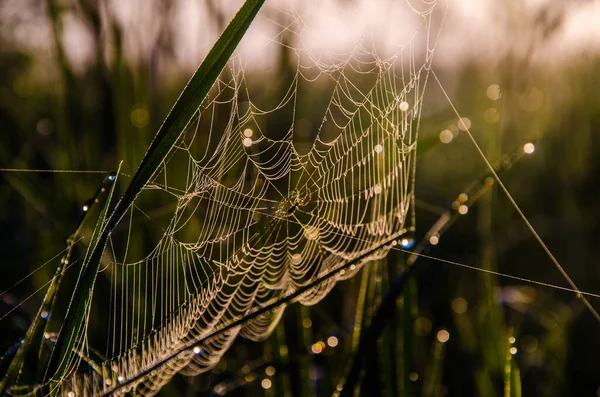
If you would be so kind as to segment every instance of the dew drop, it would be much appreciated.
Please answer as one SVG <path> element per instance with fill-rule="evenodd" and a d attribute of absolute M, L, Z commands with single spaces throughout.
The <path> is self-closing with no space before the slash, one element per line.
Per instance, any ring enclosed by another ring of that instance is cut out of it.
<path fill-rule="evenodd" d="M 453 134 L 450 130 L 446 129 L 445 129 L 440 133 L 439 138 L 442 143 L 446 144 L 450 143 L 453 139 L 454 138 Z"/>
<path fill-rule="evenodd" d="M 81 209 L 82 209 L 83 212 L 88 212 L 90 210 L 91 206 L 94 201 L 92 200 L 88 200 L 83 204 Z"/>
<path fill-rule="evenodd" d="M 414 236 L 414 232 L 410 231 L 409 231 L 401 236 L 400 237 L 399 242 L 401 247 L 405 249 L 407 249 L 412 248 L 415 244 L 416 241 Z"/>
<path fill-rule="evenodd" d="M 310 318 L 306 318 L 302 320 L 302 326 L 307 329 L 311 328 L 312 326 L 312 320 Z"/>
<path fill-rule="evenodd" d="M 46 311 L 42 311 L 41 316 L 42 319 L 48 319 L 50 315 L 50 312 L 45 310 Z"/>
<path fill-rule="evenodd" d="M 523 149 L 524 153 L 528 154 L 532 154 L 535 150 L 535 145 L 532 143 L 526 143 L 523 147 Z"/>
<path fill-rule="evenodd" d="M 431 322 L 427 317 L 422 316 L 415 319 L 413 325 L 413 329 L 415 334 L 422 337 L 428 335 L 430 332 L 432 327 L 432 323 Z"/>
<path fill-rule="evenodd" d="M 501 93 L 500 86 L 497 84 L 493 84 L 489 86 L 488 86 L 486 90 L 486 94 L 489 99 L 493 100 L 497 100 L 501 97 Z"/>
<path fill-rule="evenodd" d="M 329 345 L 331 347 L 335 347 L 338 345 L 339 341 L 337 337 L 335 336 L 330 336 L 327 340 L 327 345 Z"/>
<path fill-rule="evenodd" d="M 112 172 L 108 174 L 107 179 L 107 180 L 111 182 L 114 181 L 115 181 L 116 177 L 116 173 L 114 172 Z"/>
<path fill-rule="evenodd" d="M 459 129 L 464 131 L 468 131 L 470 129 L 471 125 L 471 121 L 470 119 L 466 117 L 461 117 L 463 118 L 460 118 L 457 124 Z"/>
<path fill-rule="evenodd" d="M 456 297 L 452 302 L 452 310 L 457 314 L 462 314 L 466 312 L 468 308 L 468 302 L 462 297 Z"/>
<path fill-rule="evenodd" d="M 282 345 L 279 349 L 280 356 L 287 357 L 288 353 L 288 347 L 286 345 Z"/>
<path fill-rule="evenodd" d="M 266 378 L 261 381 L 261 385 L 265 390 L 271 388 L 272 384 L 271 380 L 270 380 Z"/>
<path fill-rule="evenodd" d="M 445 343 L 449 341 L 450 335 L 448 331 L 444 329 L 441 329 L 437 334 L 437 340 L 441 343 Z"/>
<path fill-rule="evenodd" d="M 322 353 L 325 349 L 326 348 L 326 344 L 322 341 L 318 341 L 311 346 L 311 349 L 314 354 L 318 354 Z"/>

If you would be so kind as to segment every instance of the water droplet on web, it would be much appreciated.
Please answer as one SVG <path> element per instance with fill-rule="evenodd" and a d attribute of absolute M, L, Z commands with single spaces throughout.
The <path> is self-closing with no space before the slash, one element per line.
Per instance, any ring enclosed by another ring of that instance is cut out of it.
<path fill-rule="evenodd" d="M 463 118 L 460 118 L 457 124 L 459 129 L 465 131 L 469 130 L 471 127 L 471 121 L 470 119 L 466 117 L 461 117 Z"/>
<path fill-rule="evenodd" d="M 89 211 L 90 208 L 93 202 L 92 200 L 87 200 L 82 206 L 82 211 L 85 212 Z"/>
<path fill-rule="evenodd" d="M 111 182 L 115 180 L 116 178 L 116 173 L 114 172 L 112 172 L 108 174 L 107 179 L 107 180 Z"/>
<path fill-rule="evenodd" d="M 399 242 L 401 247 L 405 249 L 407 249 L 412 248 L 415 244 L 416 241 L 414 236 L 414 232 L 410 231 L 409 231 L 401 236 L 400 235 Z"/>
<path fill-rule="evenodd" d="M 42 311 L 41 316 L 42 319 L 48 319 L 50 315 L 50 312 L 45 310 L 46 311 Z"/>
<path fill-rule="evenodd" d="M 446 144 L 450 143 L 453 139 L 454 138 L 453 134 L 450 130 L 446 129 L 445 129 L 440 133 L 439 138 L 442 143 Z"/>
<path fill-rule="evenodd" d="M 304 230 L 304 236 L 309 240 L 317 240 L 319 237 L 319 230 L 317 227 L 313 226 L 306 226 Z"/>

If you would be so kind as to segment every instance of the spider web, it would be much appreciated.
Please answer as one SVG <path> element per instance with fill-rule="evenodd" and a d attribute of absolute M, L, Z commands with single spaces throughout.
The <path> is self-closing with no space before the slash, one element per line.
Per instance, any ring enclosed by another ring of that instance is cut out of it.
<path fill-rule="evenodd" d="M 414 232 L 414 177 L 418 130 L 424 92 L 435 45 L 433 20 L 439 5 L 435 2 L 400 2 L 389 15 L 403 15 L 402 20 L 390 20 L 392 25 L 402 23 L 405 29 L 392 29 L 387 45 L 378 39 L 382 27 L 372 23 L 363 29 L 353 24 L 376 4 L 368 3 L 341 8 L 333 2 L 324 1 L 265 12 L 256 22 L 222 75 L 161 171 L 146 187 L 132 208 L 129 219 L 111 238 L 112 262 L 103 269 L 110 299 L 95 299 L 91 310 L 107 317 L 108 327 L 100 360 L 82 371 L 87 357 L 94 354 L 82 333 L 77 355 L 69 365 L 71 377 L 61 383 L 62 394 L 88 395 L 134 392 L 152 396 L 178 372 L 194 375 L 213 368 L 238 335 L 258 342 L 269 335 L 283 314 L 285 304 L 236 324 L 256 310 L 281 301 L 303 287 L 308 289 L 293 300 L 309 306 L 319 302 L 339 281 L 352 277 L 365 263 L 384 257 L 394 245 L 411 246 Z M 157 243 L 149 247 L 133 247 L 140 236 L 152 236 Z M 280 60 L 277 67 L 268 64 L 272 58 Z M 332 28 L 323 31 L 324 18 Z M 327 44 L 326 33 L 336 36 Z M 328 273 L 334 276 L 315 284 Z"/>

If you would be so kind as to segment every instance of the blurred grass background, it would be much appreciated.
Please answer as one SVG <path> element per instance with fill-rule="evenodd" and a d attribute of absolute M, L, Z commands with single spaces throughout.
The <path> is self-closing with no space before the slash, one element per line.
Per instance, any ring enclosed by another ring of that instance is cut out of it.
<path fill-rule="evenodd" d="M 113 171 L 123 159 L 125 173 L 132 174 L 153 136 L 190 74 L 190 67 L 177 62 L 176 43 L 181 40 L 173 20 L 177 2 L 153 1 L 151 34 L 139 54 L 127 52 L 136 30 L 122 24 L 110 7 L 88 0 L 49 1 L 6 2 L 1 8 L 0 89 L 0 168 Z M 599 52 L 586 45 L 561 59 L 535 57 L 535 49 L 554 43 L 562 36 L 569 13 L 578 12 L 577 6 L 559 6 L 550 1 L 526 19 L 516 2 L 503 6 L 507 48 L 494 56 L 459 56 L 436 64 L 434 69 L 492 163 L 529 141 L 536 141 L 536 152 L 500 174 L 512 195 L 581 290 L 599 293 L 600 189 L 600 109 Z M 557 396 L 600 394 L 600 342 L 597 337 L 600 325 L 573 294 L 422 259 L 429 271 L 410 283 L 374 354 L 365 357 L 367 370 L 361 384 L 362 395 L 486 396 L 503 394 Z M 262 345 L 238 340 L 213 372 L 194 378 L 178 377 L 161 391 L 161 395 L 206 395 L 218 392 L 229 395 L 332 396 L 361 334 L 393 278 L 404 265 L 404 253 L 395 253 L 383 261 L 370 265 L 351 281 L 339 285 L 321 304 L 310 308 L 291 305 L 275 333 Z M 2 273 L 0 291 L 11 290 L 1 296 L 0 316 L 22 303 L 1 325 L 0 349 L 4 352 L 22 337 L 43 296 L 42 291 L 23 301 L 51 278 L 57 263 L 50 262 L 22 283 L 17 282 L 61 251 L 77 220 L 82 203 L 92 195 L 105 176 L 99 173 L 0 172 L 0 257 Z M 430 255 L 551 284 L 567 286 L 501 192 L 492 187 L 440 239 Z M 421 123 L 417 179 L 417 236 L 418 240 L 464 189 L 487 171 L 434 81 L 429 81 Z M 223 27 L 235 8 L 209 0 L 201 4 L 207 31 L 200 41 L 211 41 Z M 40 39 L 28 47 L 19 35 L 41 25 Z M 278 56 L 280 74 L 290 73 L 284 48 Z M 70 46 L 85 46 L 85 61 L 78 60 Z M 263 95 L 278 96 L 277 87 L 269 87 Z M 66 28 L 75 19 L 81 34 Z M 66 283 L 73 283 L 77 271 L 70 271 Z M 132 237 L 143 246 L 144 232 Z M 447 23 L 444 29 L 456 33 L 454 25 Z M 72 38 L 84 34 L 83 43 Z M 68 300 L 68 287 L 61 299 Z"/>

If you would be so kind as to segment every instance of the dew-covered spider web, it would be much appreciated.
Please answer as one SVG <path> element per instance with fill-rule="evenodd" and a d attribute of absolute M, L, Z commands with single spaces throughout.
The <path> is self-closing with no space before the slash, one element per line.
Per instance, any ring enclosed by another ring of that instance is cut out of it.
<path fill-rule="evenodd" d="M 70 376 L 60 384 L 62 394 L 90 395 L 135 393 L 152 396 L 178 372 L 193 375 L 212 369 L 238 335 L 258 342 L 268 336 L 278 322 L 286 306 L 275 304 L 303 288 L 307 290 L 292 299 L 308 306 L 319 302 L 339 281 L 352 277 L 365 263 L 383 257 L 393 245 L 411 246 L 415 226 L 414 205 L 415 165 L 420 114 L 437 35 L 446 5 L 431 1 L 387 2 L 385 13 L 372 11 L 381 5 L 370 2 L 346 5 L 333 1 L 320 1 L 263 9 L 199 111 L 158 174 L 147 185 L 112 236 L 96 289 L 108 289 L 100 299 L 97 291 L 90 311 L 105 318 L 107 322 L 89 322 L 88 327 L 106 328 L 104 346 L 88 346 L 85 331 L 79 337 L 78 353 L 69 364 Z M 273 309 L 254 317 L 250 314 L 271 304 Z M 140 246 L 141 237 L 151 237 L 154 243 Z"/>
<path fill-rule="evenodd" d="M 297 302 L 308 306 L 320 302 L 338 282 L 352 277 L 367 263 L 385 257 L 391 249 L 405 251 L 415 243 L 415 170 L 419 127 L 427 81 L 437 85 L 461 125 L 462 118 L 431 66 L 447 5 L 445 1 L 298 0 L 266 3 L 183 135 L 111 235 L 97 278 L 85 326 L 78 334 L 65 379 L 52 379 L 48 384 L 14 387 L 15 392 L 57 391 L 69 397 L 89 395 L 154 395 L 178 373 L 194 376 L 214 368 L 238 336 L 257 342 L 266 339 L 277 325 L 287 305 Z M 488 168 L 488 175 L 461 193 L 450 211 L 444 212 L 407 259 L 411 265 L 417 256 L 460 267 L 574 293 L 599 321 L 600 317 L 585 296 L 599 298 L 598 294 L 579 290 L 516 203 L 464 122 L 463 128 Z M 565 287 L 423 254 L 422 245 L 437 244 L 440 234 L 493 183 L 500 187 L 531 233 L 569 286 Z M 4 172 L 104 172 L 76 170 L 0 169 Z M 84 239 L 73 234 L 61 255 L 67 259 L 74 244 Z M 118 178 L 123 183 L 135 170 L 135 164 L 128 164 Z M 519 155 L 534 152 L 534 143 L 526 143 Z M 101 188 L 113 185 L 115 174 L 108 174 Z M 57 334 L 48 331 L 44 336 L 53 344 Z M 46 321 L 51 314 L 41 308 L 39 314 Z M 81 267 L 76 258 L 65 269 Z M 499 168 L 513 165 L 509 155 Z M 83 211 L 104 191 L 99 190 Z"/>

